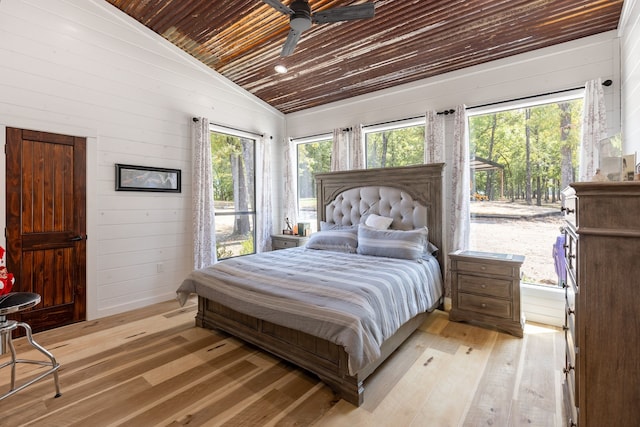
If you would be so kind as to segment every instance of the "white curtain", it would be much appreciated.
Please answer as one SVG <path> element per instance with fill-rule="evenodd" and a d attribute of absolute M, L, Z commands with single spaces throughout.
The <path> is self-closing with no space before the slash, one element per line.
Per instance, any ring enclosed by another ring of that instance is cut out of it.
<path fill-rule="evenodd" d="M 261 183 L 258 202 L 257 241 L 256 248 L 257 252 L 265 252 L 271 250 L 271 234 L 273 231 L 273 222 L 272 218 L 273 214 L 272 205 L 272 183 L 271 160 L 271 141 L 262 136 L 258 141 L 257 148 L 258 146 L 257 154 L 261 164 L 261 170 L 258 171 L 258 175 L 262 179 L 256 180 Z"/>
<path fill-rule="evenodd" d="M 350 170 L 365 169 L 365 158 L 364 141 L 362 135 L 362 124 L 357 124 L 359 125 L 354 126 L 351 133 L 351 142 L 349 146 L 350 150 L 349 156 Z"/>
<path fill-rule="evenodd" d="M 285 166 L 284 187 L 285 217 L 293 224 L 297 223 L 297 214 L 298 210 L 297 201 L 297 164 L 296 145 L 290 138 L 285 149 Z M 283 226 L 284 224 L 284 217 L 283 219 Z"/>
<path fill-rule="evenodd" d="M 434 163 L 441 163 L 445 161 L 444 154 L 445 137 L 444 126 L 444 117 L 442 114 L 438 115 L 436 111 L 426 111 L 426 118 L 425 132 L 424 161 L 425 164 Z"/>
<path fill-rule="evenodd" d="M 331 159 L 331 171 L 343 171 L 348 169 L 348 134 L 343 128 L 336 128 L 333 132 L 333 141 Z"/>
<path fill-rule="evenodd" d="M 458 105 L 454 115 L 454 140 L 452 166 L 452 192 L 449 225 L 449 238 L 452 245 L 450 249 L 453 251 L 458 250 L 465 250 L 469 248 L 470 206 L 470 166 L 466 107 L 463 105 Z"/>
<path fill-rule="evenodd" d="M 600 142 L 606 135 L 606 110 L 601 79 L 597 79 L 586 82 L 585 89 L 582 128 L 582 136 L 580 145 L 579 166 L 579 181 L 591 181 L 599 167 L 599 152 Z"/>
<path fill-rule="evenodd" d="M 193 119 L 192 128 L 192 137 L 193 141 L 192 152 L 192 204 L 194 268 L 198 269 L 217 263 L 215 233 L 215 222 L 213 188 L 210 133 L 208 118 Z"/>

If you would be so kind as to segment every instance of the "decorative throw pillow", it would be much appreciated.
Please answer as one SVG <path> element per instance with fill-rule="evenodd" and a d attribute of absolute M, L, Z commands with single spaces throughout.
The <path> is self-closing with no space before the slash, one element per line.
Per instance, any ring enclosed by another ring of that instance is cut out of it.
<path fill-rule="evenodd" d="M 358 225 L 343 225 L 321 221 L 320 224 L 320 231 L 341 230 L 349 230 L 349 229 L 357 231 Z"/>
<path fill-rule="evenodd" d="M 401 230 L 379 230 L 360 224 L 357 235 L 358 239 L 357 253 L 365 255 L 417 260 L 420 259 L 425 252 L 428 239 L 428 230 L 424 227 L 419 229 L 403 231 Z"/>
<path fill-rule="evenodd" d="M 329 250 L 342 252 L 355 253 L 358 245 L 358 229 L 356 225 L 351 227 L 335 230 L 331 230 L 319 231 L 311 235 L 305 246 L 307 249 L 325 250 Z"/>
<path fill-rule="evenodd" d="M 380 230 L 384 230 L 388 229 L 393 221 L 393 218 L 381 216 L 376 214 L 371 214 L 366 218 L 365 225 Z"/>

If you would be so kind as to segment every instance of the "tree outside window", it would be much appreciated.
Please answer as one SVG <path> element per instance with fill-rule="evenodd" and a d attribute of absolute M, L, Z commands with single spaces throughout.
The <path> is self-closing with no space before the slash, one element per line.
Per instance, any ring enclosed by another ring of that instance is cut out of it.
<path fill-rule="evenodd" d="M 218 259 L 223 259 L 243 255 L 255 253 L 255 140 L 234 135 L 216 132 L 211 132 L 212 157 L 216 237 L 216 246 Z"/>
<path fill-rule="evenodd" d="M 560 191 L 577 178 L 579 141 L 581 133 L 582 98 L 575 97 L 552 102 L 535 104 L 484 113 L 469 115 L 469 141 L 472 160 L 471 181 L 471 249 L 483 251 L 522 254 L 526 257 L 522 270 L 524 275 L 522 282 L 547 285 L 559 285 L 553 258 L 553 247 L 557 239 L 561 238 Z"/>
<path fill-rule="evenodd" d="M 298 220 L 301 222 L 309 222 L 312 232 L 317 230 L 317 207 L 315 175 L 318 173 L 323 173 L 330 172 L 331 164 L 332 139 L 326 139 L 304 142 L 296 144 L 297 150 L 298 208 Z"/>
<path fill-rule="evenodd" d="M 366 152 L 366 168 L 375 168 L 394 167 L 416 165 L 424 163 L 424 148 L 425 128 L 424 124 L 420 125 L 414 125 L 381 130 L 364 131 Z"/>

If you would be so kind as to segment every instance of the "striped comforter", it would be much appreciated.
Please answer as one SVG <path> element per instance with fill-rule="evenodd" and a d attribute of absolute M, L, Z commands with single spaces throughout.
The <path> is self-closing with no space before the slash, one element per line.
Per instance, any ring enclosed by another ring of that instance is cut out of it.
<path fill-rule="evenodd" d="M 344 347 L 349 356 L 349 371 L 352 376 L 370 362 L 380 357 L 380 345 L 396 332 L 401 325 L 419 313 L 433 308 L 443 294 L 441 272 L 436 259 L 429 256 L 420 261 L 388 258 L 310 249 L 300 247 L 229 259 L 206 268 L 194 271 L 185 279 L 177 291 L 178 298 L 183 304 L 191 293 L 216 301 L 239 312 L 294 329 L 328 340 Z"/>

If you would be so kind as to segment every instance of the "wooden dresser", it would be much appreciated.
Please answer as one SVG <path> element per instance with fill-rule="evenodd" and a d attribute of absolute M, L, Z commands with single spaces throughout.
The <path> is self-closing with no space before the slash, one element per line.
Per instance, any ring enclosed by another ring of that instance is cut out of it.
<path fill-rule="evenodd" d="M 565 326 L 566 350 L 563 386 L 567 426 L 637 426 L 640 422 L 640 182 L 592 183 L 573 183 L 562 192 L 563 205 L 562 209 L 565 220 L 565 260 L 567 271 L 565 287 L 566 303 Z"/>
<path fill-rule="evenodd" d="M 520 268 L 525 258 L 520 255 L 505 254 L 471 251 L 458 251 L 450 254 L 450 265 L 452 282 L 451 289 L 452 308 L 449 314 L 449 319 L 453 321 L 474 321 L 491 325 L 522 338 L 525 320 L 521 312 L 520 281 Z"/>

